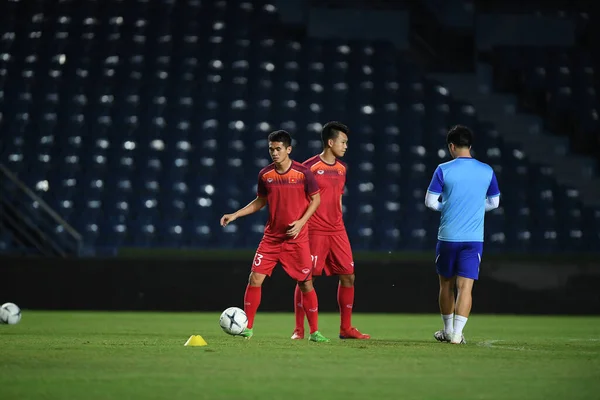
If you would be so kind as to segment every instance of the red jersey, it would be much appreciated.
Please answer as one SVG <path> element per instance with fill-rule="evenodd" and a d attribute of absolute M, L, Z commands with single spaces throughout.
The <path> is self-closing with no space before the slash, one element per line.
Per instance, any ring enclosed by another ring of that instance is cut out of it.
<path fill-rule="evenodd" d="M 315 233 L 323 235 L 337 235 L 345 232 L 345 228 L 341 206 L 341 197 L 344 191 L 346 177 L 347 165 L 336 158 L 335 164 L 328 164 L 317 155 L 307 160 L 303 163 L 314 175 L 319 187 L 321 200 L 320 206 L 309 220 L 309 228 L 311 233 Z"/>
<path fill-rule="evenodd" d="M 280 240 L 287 240 L 300 242 L 308 240 L 308 232 L 306 224 L 296 239 L 289 238 L 286 233 L 289 228 L 289 224 L 301 218 L 306 211 L 310 203 L 310 196 L 319 193 L 319 187 L 312 173 L 305 166 L 293 160 L 290 168 L 284 173 L 277 172 L 273 163 L 261 170 L 258 177 L 258 184 L 257 195 L 268 200 L 269 218 L 264 231 L 264 236 Z"/>

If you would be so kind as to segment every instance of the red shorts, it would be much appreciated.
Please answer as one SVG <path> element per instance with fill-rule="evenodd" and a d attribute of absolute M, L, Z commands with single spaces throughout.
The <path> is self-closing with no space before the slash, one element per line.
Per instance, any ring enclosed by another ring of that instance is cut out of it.
<path fill-rule="evenodd" d="M 270 276 L 277 263 L 279 262 L 288 275 L 293 279 L 301 282 L 310 280 L 312 277 L 312 265 L 310 247 L 308 241 L 302 242 L 291 242 L 271 239 L 264 236 L 259 245 L 254 258 L 252 267 L 252 271 Z"/>
<path fill-rule="evenodd" d="M 353 274 L 354 272 L 354 265 L 351 247 L 347 234 L 344 232 L 343 234 L 333 235 L 324 235 L 314 234 L 309 236 L 311 252 L 313 263 L 313 275 L 318 276 L 322 275 L 324 270 L 327 276 Z"/>

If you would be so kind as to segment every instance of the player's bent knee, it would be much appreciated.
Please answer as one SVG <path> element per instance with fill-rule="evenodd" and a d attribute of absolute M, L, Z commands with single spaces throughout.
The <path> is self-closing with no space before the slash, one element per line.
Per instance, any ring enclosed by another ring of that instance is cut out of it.
<path fill-rule="evenodd" d="M 353 274 L 344 274 L 339 276 L 340 285 L 343 287 L 353 287 L 354 285 L 355 279 L 355 275 Z"/>
<path fill-rule="evenodd" d="M 307 280 L 309 281 L 298 281 L 298 285 L 300 289 L 303 293 L 309 292 L 314 289 L 313 285 L 312 280 Z"/>
<path fill-rule="evenodd" d="M 440 288 L 443 289 L 451 289 L 453 290 L 456 284 L 456 276 L 448 277 L 444 277 L 443 275 L 439 275 L 439 280 Z"/>
<path fill-rule="evenodd" d="M 456 280 L 456 286 L 459 291 L 464 292 L 469 292 L 472 290 L 474 283 L 474 279 L 460 276 L 458 276 Z"/>
<path fill-rule="evenodd" d="M 266 277 L 266 275 L 261 273 L 251 272 L 249 278 L 248 282 L 250 286 L 262 286 L 263 283 Z"/>

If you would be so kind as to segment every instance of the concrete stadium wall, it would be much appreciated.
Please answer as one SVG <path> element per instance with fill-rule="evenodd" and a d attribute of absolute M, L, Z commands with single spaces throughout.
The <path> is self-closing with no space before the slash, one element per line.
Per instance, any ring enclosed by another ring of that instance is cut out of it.
<path fill-rule="evenodd" d="M 0 258 L 0 303 L 7 301 L 15 302 L 25 309 L 76 310 L 153 310 L 176 311 L 218 311 L 230 306 L 241 306 L 250 262 L 240 262 L 151 259 L 74 259 L 68 260 L 25 258 Z M 474 313 L 547 314 L 600 314 L 600 296 L 596 293 L 600 283 L 600 270 L 598 266 L 573 263 L 568 265 L 544 265 L 489 262 L 482 266 L 480 279 L 474 290 Z M 388 262 L 370 263 L 357 263 L 356 312 L 404 313 L 437 313 L 437 278 L 434 267 L 429 263 Z M 292 311 L 294 283 L 278 267 L 273 275 L 264 285 L 261 311 Z M 315 280 L 321 311 L 337 311 L 335 278 L 324 277 Z"/>

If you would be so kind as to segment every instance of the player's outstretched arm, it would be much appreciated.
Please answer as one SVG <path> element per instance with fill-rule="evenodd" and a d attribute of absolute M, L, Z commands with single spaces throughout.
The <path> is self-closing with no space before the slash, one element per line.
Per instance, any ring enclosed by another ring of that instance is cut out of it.
<path fill-rule="evenodd" d="M 288 228 L 287 235 L 291 237 L 296 238 L 301 231 L 303 227 L 318 208 L 320 204 L 320 194 L 316 193 L 310 197 L 311 201 L 304 214 L 300 219 L 290 223 Z"/>
<path fill-rule="evenodd" d="M 486 212 L 490 211 L 499 207 L 500 198 L 499 194 L 498 196 L 488 197 L 486 198 L 485 207 L 485 212 Z"/>
<path fill-rule="evenodd" d="M 238 218 L 252 214 L 262 209 L 267 203 L 267 199 L 263 197 L 259 197 L 257 196 L 254 200 L 244 207 L 236 212 L 231 214 L 227 214 L 223 215 L 220 221 L 221 226 L 225 226 L 234 221 Z"/>

